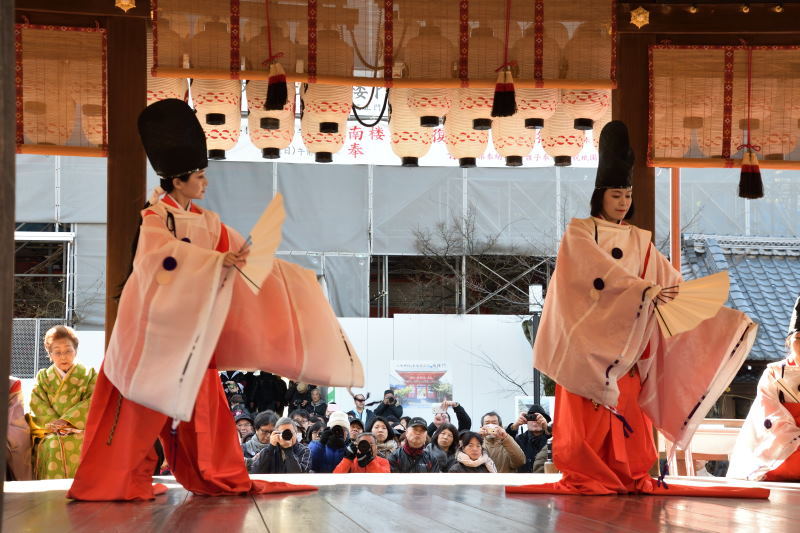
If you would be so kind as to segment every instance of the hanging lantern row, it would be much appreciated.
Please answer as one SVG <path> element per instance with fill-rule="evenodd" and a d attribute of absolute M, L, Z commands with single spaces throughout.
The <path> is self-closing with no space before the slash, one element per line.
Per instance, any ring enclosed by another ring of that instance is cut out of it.
<path fill-rule="evenodd" d="M 390 141 L 392 149 L 404 166 L 418 166 L 419 160 L 427 154 L 432 144 L 433 129 L 443 123 L 445 142 L 448 152 L 463 167 L 473 167 L 488 147 L 490 130 L 495 150 L 504 157 L 507 166 L 520 166 L 537 142 L 537 129 L 545 152 L 554 159 L 556 166 L 567 166 L 583 148 L 586 131 L 594 129 L 596 138 L 600 128 L 611 119 L 610 90 L 516 89 L 516 113 L 506 117 L 492 117 L 493 91 L 489 89 L 415 89 L 397 88 L 388 91 Z M 344 146 L 348 119 L 352 108 L 352 87 L 304 83 L 300 88 L 301 136 L 307 150 L 315 155 L 315 162 L 332 162 L 334 154 Z M 237 144 L 241 127 L 241 83 L 237 80 L 193 80 L 190 87 L 191 97 L 206 135 L 210 159 L 225 159 L 225 153 Z M 291 144 L 295 130 L 297 83 L 287 83 L 286 105 L 280 110 L 266 110 L 267 81 L 249 81 L 245 90 L 249 113 L 247 119 L 250 139 L 266 159 L 278 159 L 281 151 Z M 186 98 L 186 86 L 179 83 L 161 87 L 165 79 L 151 78 L 148 87 L 148 102 L 166 98 Z"/>

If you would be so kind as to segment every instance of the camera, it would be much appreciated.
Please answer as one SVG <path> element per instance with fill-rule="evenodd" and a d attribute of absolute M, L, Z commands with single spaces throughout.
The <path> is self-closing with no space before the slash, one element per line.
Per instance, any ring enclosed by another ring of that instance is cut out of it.
<path fill-rule="evenodd" d="M 537 421 L 537 416 L 539 416 L 539 413 L 528 413 L 524 415 L 524 416 L 527 421 Z"/>
<path fill-rule="evenodd" d="M 341 426 L 337 425 L 336 425 L 331 428 L 332 435 L 339 438 L 344 438 L 344 430 Z"/>
<path fill-rule="evenodd" d="M 371 444 L 366 440 L 363 440 L 359 441 L 357 446 L 358 450 L 361 454 L 365 454 L 369 452 L 371 449 Z"/>
<path fill-rule="evenodd" d="M 281 432 L 281 439 L 288 442 L 292 440 L 293 435 L 294 435 L 292 430 L 290 429 L 286 429 Z"/>
<path fill-rule="evenodd" d="M 391 396 L 384 399 L 390 404 L 392 404 L 396 403 L 396 398 L 393 396 Z"/>
<path fill-rule="evenodd" d="M 487 434 L 490 435 L 494 436 L 500 428 L 500 427 L 494 424 L 488 424 L 484 427 L 486 427 Z"/>

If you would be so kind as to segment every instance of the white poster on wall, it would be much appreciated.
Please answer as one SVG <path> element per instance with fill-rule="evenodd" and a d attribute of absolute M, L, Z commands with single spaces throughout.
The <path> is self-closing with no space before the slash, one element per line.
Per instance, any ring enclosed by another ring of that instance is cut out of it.
<path fill-rule="evenodd" d="M 398 401 L 403 407 L 403 415 L 413 417 L 421 417 L 430 422 L 442 402 L 453 398 L 452 377 L 448 362 L 416 360 L 392 360 L 390 367 L 390 387 L 395 391 L 395 395 Z"/>

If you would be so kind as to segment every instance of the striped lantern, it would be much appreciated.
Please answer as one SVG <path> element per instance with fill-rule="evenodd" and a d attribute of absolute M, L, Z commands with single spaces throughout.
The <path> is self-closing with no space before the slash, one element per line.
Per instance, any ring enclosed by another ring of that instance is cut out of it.
<path fill-rule="evenodd" d="M 241 82 L 237 80 L 216 80 L 194 79 L 191 84 L 191 91 L 193 103 L 207 140 L 209 159 L 225 160 L 225 151 L 232 149 L 238 141 L 240 132 L 241 114 Z"/>
<path fill-rule="evenodd" d="M 450 116 L 455 114 L 467 119 L 472 128 L 476 130 L 485 131 L 491 128 L 492 121 L 491 112 L 494 95 L 494 89 L 480 89 L 460 88 L 458 89 L 450 89 L 453 99 L 457 104 L 447 116 Z"/>
<path fill-rule="evenodd" d="M 347 122 L 352 104 L 352 87 L 316 84 L 307 84 L 301 91 L 301 98 L 303 102 L 303 117 L 301 123 L 302 137 L 309 151 L 315 153 L 315 161 L 320 162 L 332 162 L 332 154 L 340 150 L 343 144 L 347 126 Z"/>
<path fill-rule="evenodd" d="M 611 91 L 604 89 L 593 89 L 577 90 L 565 89 L 561 91 L 561 98 L 560 103 L 564 108 L 566 113 L 572 117 L 574 122 L 574 128 L 581 130 L 589 130 L 593 128 L 594 121 L 602 117 L 607 109 L 610 108 Z"/>
<path fill-rule="evenodd" d="M 389 126 L 391 134 L 391 144 L 393 152 L 400 158 L 404 167 L 417 167 L 419 158 L 427 154 L 430 149 L 432 141 L 432 130 L 422 125 L 417 115 L 413 113 L 408 104 L 410 89 L 394 88 L 389 92 L 389 103 L 390 107 Z"/>
<path fill-rule="evenodd" d="M 153 60 L 152 32 L 147 31 L 147 105 L 161 100 L 174 98 L 176 99 L 185 100 L 188 89 L 187 78 L 164 78 L 152 76 Z M 181 38 L 177 33 L 171 30 L 167 19 L 158 20 L 158 38 L 160 43 L 167 41 L 167 46 L 162 46 L 159 58 L 162 65 L 173 67 L 181 66 L 182 57 L 164 57 L 165 51 L 174 51 L 184 49 L 180 46 Z"/>
<path fill-rule="evenodd" d="M 320 131 L 321 121 L 315 116 L 308 113 L 303 113 L 301 120 L 301 136 L 304 144 L 308 151 L 315 154 L 315 161 L 321 163 L 328 163 L 332 162 L 332 154 L 339 151 L 344 144 L 345 135 L 344 128 L 339 129 L 336 133 L 324 133 Z"/>
<path fill-rule="evenodd" d="M 540 137 L 544 151 L 554 159 L 555 166 L 570 166 L 572 157 L 576 156 L 582 150 L 585 139 L 584 131 L 574 129 L 572 120 L 562 106 L 558 106 L 557 110 L 540 131 Z"/>
<path fill-rule="evenodd" d="M 528 155 L 534 147 L 536 138 L 535 130 L 525 127 L 525 120 L 516 115 L 508 117 L 495 117 L 492 124 L 492 138 L 495 149 L 500 155 L 505 156 L 506 166 L 522 166 L 524 157 Z"/>
<path fill-rule="evenodd" d="M 37 58 L 37 68 L 24 72 L 22 93 L 23 99 L 23 131 L 25 144 L 38 144 L 67 145 L 72 134 L 75 120 L 75 103 L 72 92 L 67 89 L 68 67 L 63 61 L 51 59 Z M 64 87 L 53 91 L 52 87 Z"/>
<path fill-rule="evenodd" d="M 246 90 L 246 95 L 248 110 L 248 128 L 250 139 L 253 145 L 261 149 L 263 159 L 276 159 L 280 157 L 280 150 L 284 149 L 290 145 L 295 133 L 295 118 L 296 84 L 292 82 L 287 82 L 287 102 L 283 109 L 270 111 L 264 109 L 268 82 L 252 80 L 247 83 Z"/>
<path fill-rule="evenodd" d="M 488 130 L 474 130 L 472 123 L 472 119 L 460 112 L 454 110 L 446 116 L 444 124 L 445 143 L 449 154 L 458 160 L 462 168 L 476 167 L 476 159 L 484 153 L 488 144 Z"/>
<path fill-rule="evenodd" d="M 517 115 L 514 115 L 523 119 L 525 127 L 531 129 L 541 129 L 544 125 L 546 120 L 554 114 L 559 102 L 560 93 L 558 89 L 546 89 L 516 88 Z"/>
<path fill-rule="evenodd" d="M 451 77 L 453 65 L 456 58 L 456 50 L 452 43 L 442 35 L 441 28 L 434 26 L 424 26 L 419 28 L 419 35 L 409 40 L 403 48 L 402 55 L 409 77 L 425 79 L 445 79 Z M 420 124 L 425 127 L 435 127 L 439 125 L 440 119 L 448 113 L 452 105 L 451 93 L 445 88 L 413 88 L 408 90 L 408 103 L 411 113 L 419 117 Z"/>

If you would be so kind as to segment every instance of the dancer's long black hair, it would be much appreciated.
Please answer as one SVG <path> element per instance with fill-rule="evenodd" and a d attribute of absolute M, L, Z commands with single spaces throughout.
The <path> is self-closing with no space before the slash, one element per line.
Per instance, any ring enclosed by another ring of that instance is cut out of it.
<path fill-rule="evenodd" d="M 140 235 L 141 225 L 143 221 L 141 214 L 139 216 L 136 232 L 131 244 L 131 251 L 129 267 L 123 280 L 118 287 L 118 291 L 114 298 L 115 300 L 119 300 L 123 289 L 133 270 L 133 263 L 138 247 L 138 243 Z M 192 173 L 181 175 L 168 178 L 160 177 L 160 186 L 166 193 L 170 193 L 175 189 L 173 179 L 179 179 L 184 182 L 187 182 Z M 174 217 L 168 212 L 167 228 L 175 235 L 175 228 Z M 142 209 L 146 209 L 151 205 L 148 199 L 145 203 Z"/>

